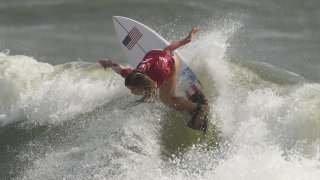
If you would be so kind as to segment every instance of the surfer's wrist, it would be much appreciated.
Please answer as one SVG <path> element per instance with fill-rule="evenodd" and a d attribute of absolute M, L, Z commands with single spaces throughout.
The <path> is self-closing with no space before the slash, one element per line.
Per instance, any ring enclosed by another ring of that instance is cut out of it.
<path fill-rule="evenodd" d="M 186 43 L 192 42 L 191 41 L 191 37 L 189 36 L 188 35 L 185 39 Z"/>
<path fill-rule="evenodd" d="M 191 43 L 191 38 L 188 36 L 183 39 L 183 43 L 184 45 L 189 43 L 190 41 Z"/>

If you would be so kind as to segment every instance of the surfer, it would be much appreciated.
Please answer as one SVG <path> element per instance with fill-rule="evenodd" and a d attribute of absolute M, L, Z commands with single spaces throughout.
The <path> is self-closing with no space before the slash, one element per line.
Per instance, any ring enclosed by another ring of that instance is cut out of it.
<path fill-rule="evenodd" d="M 188 124 L 189 127 L 198 130 L 206 130 L 207 126 L 207 120 L 206 118 L 208 110 L 208 106 L 206 100 L 201 102 L 196 103 L 183 97 L 177 97 L 173 95 L 176 88 L 176 80 L 179 74 L 180 62 L 177 56 L 171 53 L 178 48 L 188 43 L 193 39 L 195 35 L 201 29 L 198 27 L 194 27 L 185 38 L 174 42 L 162 50 L 152 50 L 147 53 L 135 69 L 125 67 L 109 59 L 103 59 L 98 61 L 104 69 L 111 67 L 114 71 L 122 76 L 125 80 L 125 86 L 135 95 L 142 95 L 142 98 L 136 102 L 142 102 L 160 100 L 166 105 L 179 111 L 188 111 L 193 113 L 192 119 Z"/>

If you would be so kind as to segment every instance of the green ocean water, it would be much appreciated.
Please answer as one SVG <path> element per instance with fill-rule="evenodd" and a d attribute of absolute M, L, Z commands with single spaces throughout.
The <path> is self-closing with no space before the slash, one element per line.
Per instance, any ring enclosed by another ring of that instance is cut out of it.
<path fill-rule="evenodd" d="M 0 174 L 0 179 L 243 179 L 298 179 L 315 180 L 320 177 L 319 162 L 320 97 L 319 52 L 319 2 L 311 0 L 302 2 L 298 1 L 195 1 L 191 0 L 157 1 L 138 0 L 130 1 L 74 0 L 48 1 L 32 0 L 28 1 L 6 0 L 0 4 Z M 186 114 L 174 111 L 158 103 L 146 103 L 131 107 L 131 103 L 137 99 L 124 87 L 122 78 L 110 70 L 105 72 L 96 61 L 107 56 L 116 59 L 123 64 L 127 64 L 112 25 L 112 15 L 121 15 L 135 19 L 149 26 L 170 41 L 184 36 L 193 25 L 199 24 L 202 30 L 196 40 L 179 50 L 201 80 L 210 103 L 210 124 L 208 133 L 194 131 L 184 126 L 188 119 Z"/>

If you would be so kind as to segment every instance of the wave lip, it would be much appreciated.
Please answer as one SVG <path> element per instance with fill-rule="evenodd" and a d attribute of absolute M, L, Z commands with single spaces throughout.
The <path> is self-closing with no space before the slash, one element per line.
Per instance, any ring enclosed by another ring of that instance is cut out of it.
<path fill-rule="evenodd" d="M 71 117 L 81 112 L 86 112 L 111 98 L 116 94 L 122 94 L 127 91 L 120 90 L 123 88 L 119 77 L 111 73 L 105 72 L 98 64 L 79 62 L 68 63 L 54 66 L 47 63 L 39 62 L 31 57 L 25 56 L 18 56 L 2 55 L 0 58 L 0 114 L 4 114 L 1 119 L 2 126 L 8 123 L 27 120 L 27 122 L 40 123 L 49 123 L 62 122 Z"/>

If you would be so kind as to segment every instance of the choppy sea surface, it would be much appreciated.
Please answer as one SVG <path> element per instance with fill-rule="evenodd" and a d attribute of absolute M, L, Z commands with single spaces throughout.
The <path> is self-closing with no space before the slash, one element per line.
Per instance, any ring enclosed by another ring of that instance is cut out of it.
<path fill-rule="evenodd" d="M 55 0 L 3 0 L 0 6 L 0 179 L 162 179 L 269 180 L 318 180 L 320 176 L 320 108 L 320 34 L 320 2 L 316 0 L 299 1 L 295 0 L 271 1 L 237 0 L 214 1 L 206 0 L 162 0 L 158 1 L 138 0 Z M 210 102 L 210 126 L 207 133 L 193 131 L 185 126 L 188 116 L 168 108 L 159 103 L 146 103 L 135 106 L 129 105 L 137 99 L 124 87 L 122 78 L 110 70 L 105 71 L 97 63 L 98 59 L 107 57 L 115 59 L 124 64 L 128 64 L 117 41 L 112 22 L 113 15 L 126 16 L 144 23 L 170 41 L 186 36 L 193 25 L 200 25 L 201 31 L 194 41 L 179 50 L 201 80 Z"/>

